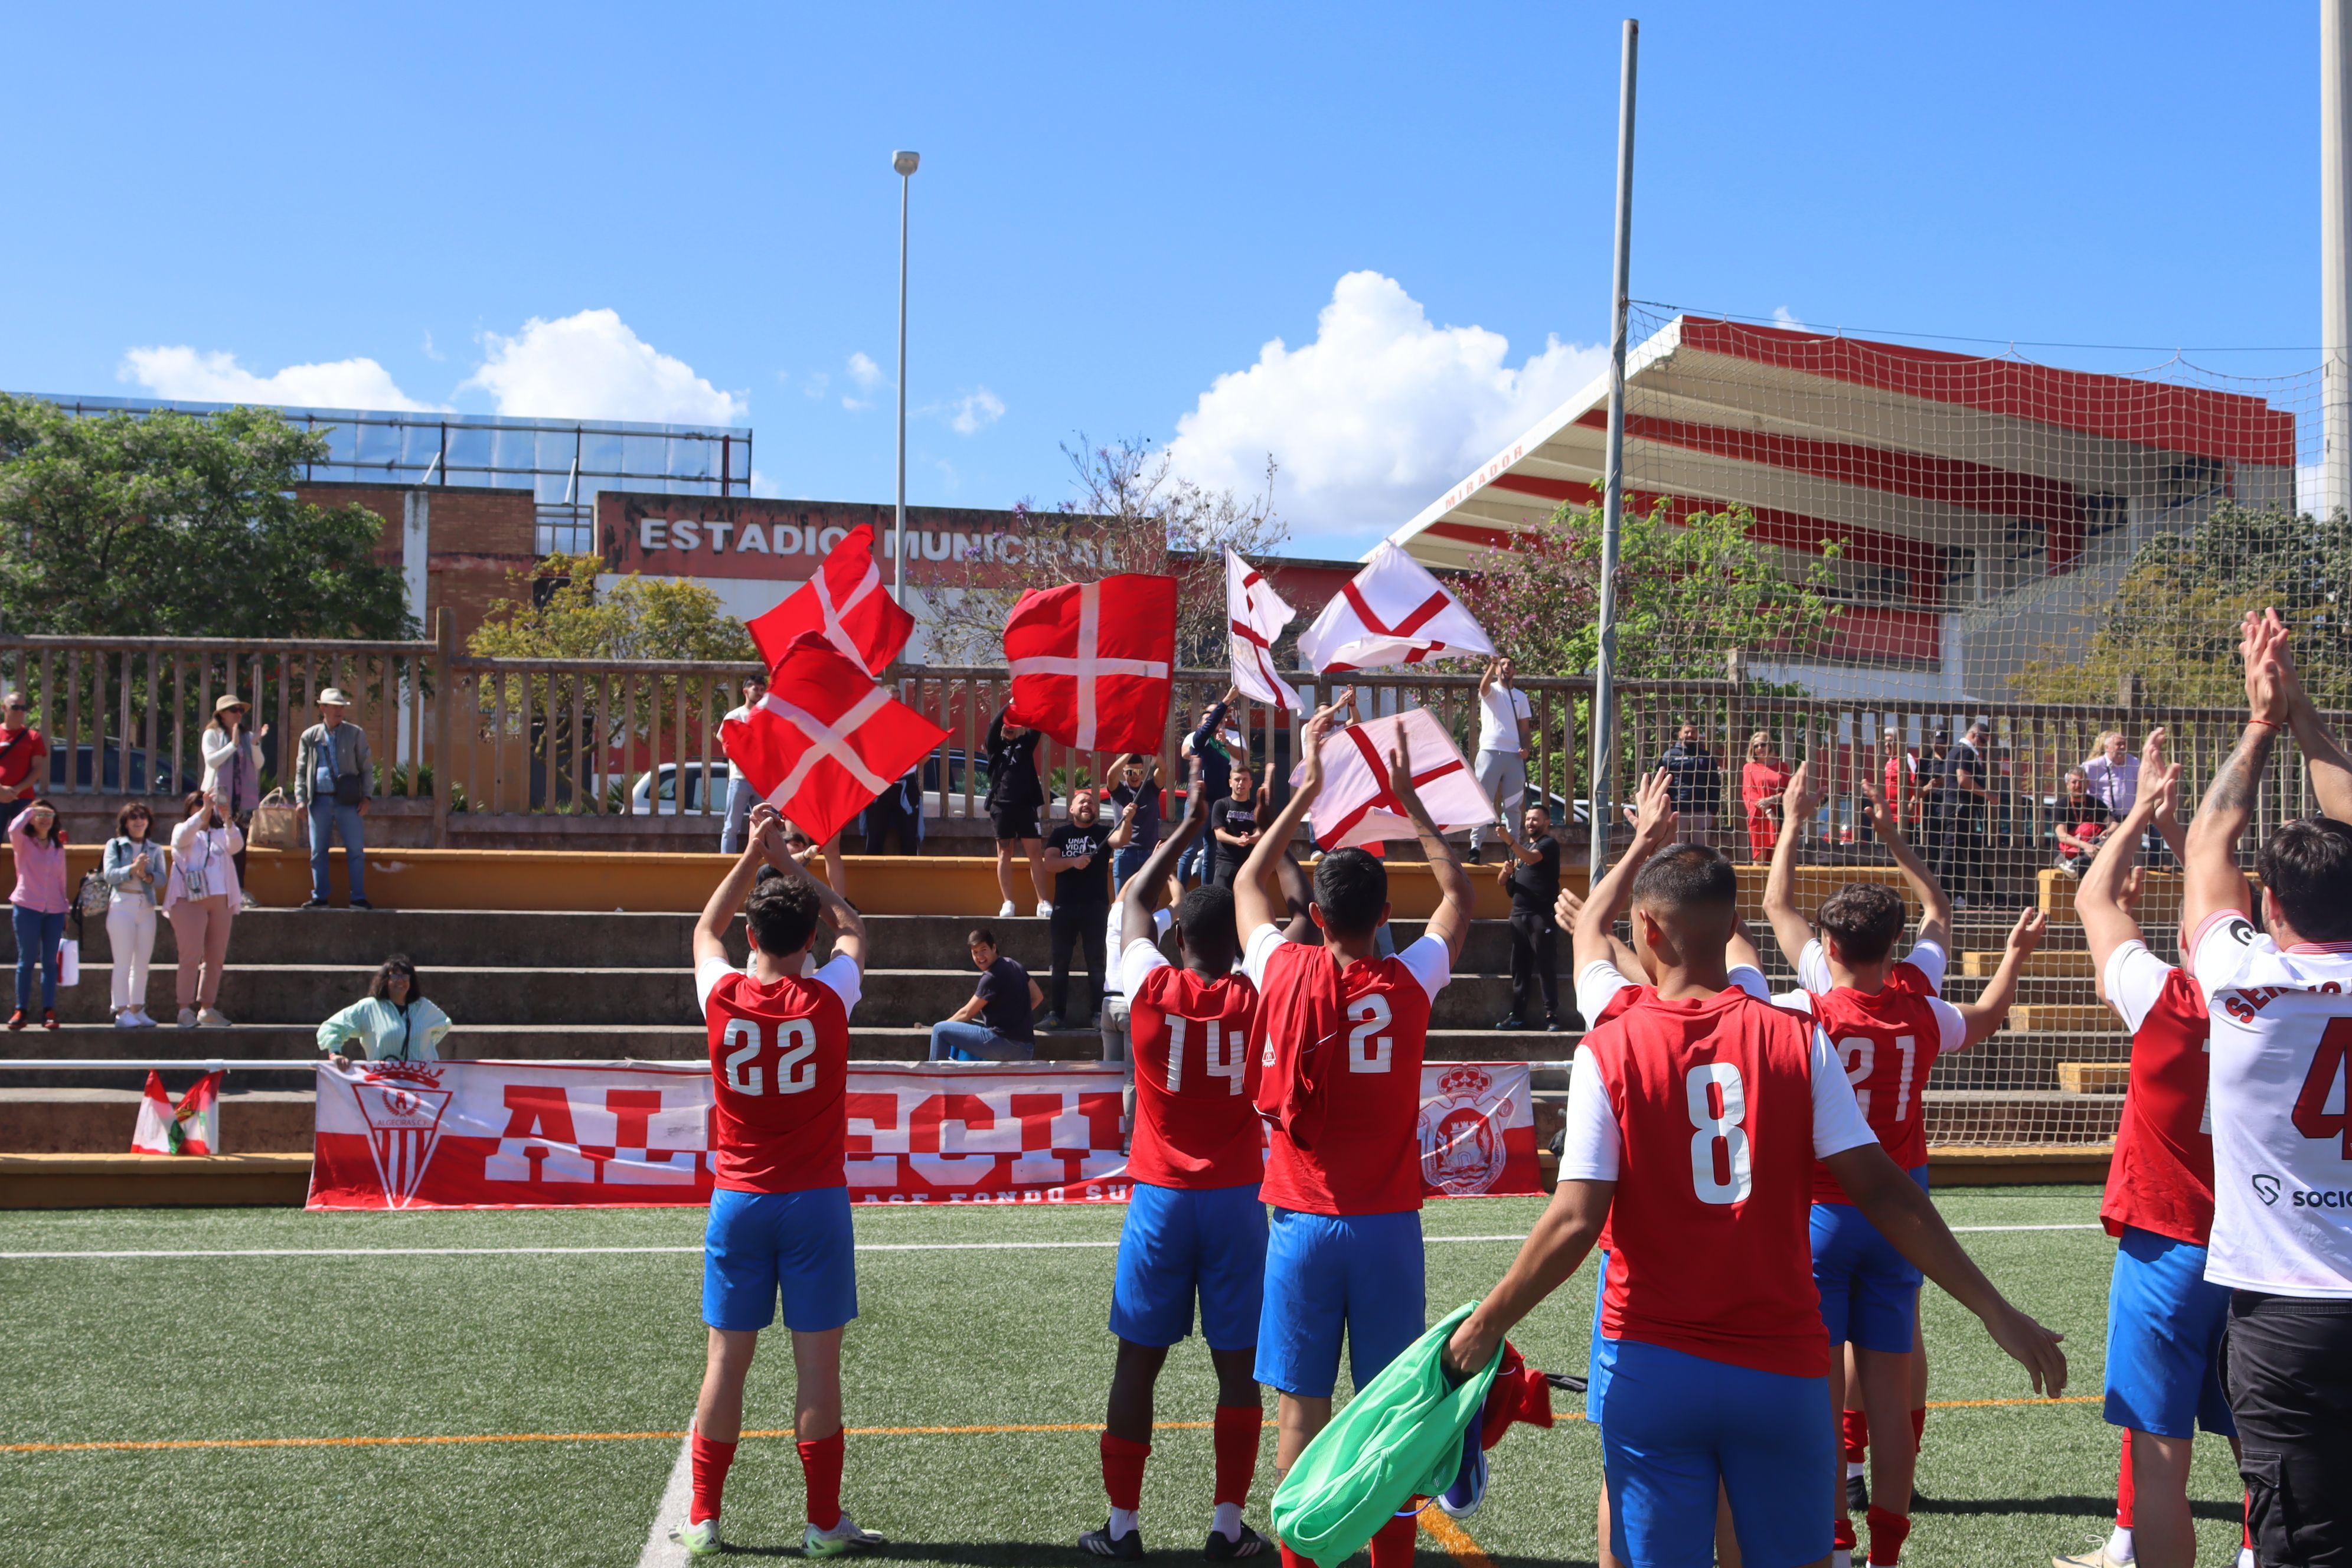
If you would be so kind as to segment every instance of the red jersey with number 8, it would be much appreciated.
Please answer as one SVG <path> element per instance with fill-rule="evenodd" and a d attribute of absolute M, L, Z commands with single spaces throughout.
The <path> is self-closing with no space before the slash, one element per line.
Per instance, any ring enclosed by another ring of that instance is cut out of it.
<path fill-rule="evenodd" d="M 1136 1087 L 1136 1121 L 1128 1173 L 1137 1182 L 1174 1189 L 1211 1189 L 1258 1184 L 1263 1167 L 1261 1124 L 1253 1101 L 1258 1076 L 1249 1041 L 1259 1002 L 1255 986 L 1238 972 L 1210 982 L 1184 968 L 1163 964 L 1152 969 L 1130 1002 L 1130 1028 Z"/>
<path fill-rule="evenodd" d="M 848 1016 L 841 995 L 823 976 L 788 976 L 764 985 L 736 970 L 713 984 L 705 1007 L 715 1100 L 711 1144 L 716 1186 L 731 1191 L 773 1194 L 845 1185 L 845 1098 L 849 1039 Z"/>
<path fill-rule="evenodd" d="M 1895 1163 L 1908 1172 L 1928 1163 L 1922 1103 L 1926 1084 L 1940 1052 L 1954 1043 L 1935 987 L 1922 970 L 1906 962 L 1893 965 L 1884 987 L 1874 995 L 1844 985 L 1808 994 L 1812 1017 L 1825 1031 L 1843 1065 L 1866 1121 Z M 1852 1201 L 1825 1166 L 1816 1171 L 1812 1196 L 1817 1203 L 1848 1204 Z"/>

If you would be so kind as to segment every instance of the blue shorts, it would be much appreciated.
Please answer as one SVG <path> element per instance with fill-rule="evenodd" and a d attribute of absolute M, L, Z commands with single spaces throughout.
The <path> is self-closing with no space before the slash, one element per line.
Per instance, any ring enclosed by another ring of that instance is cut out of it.
<path fill-rule="evenodd" d="M 1202 1334 L 1212 1351 L 1250 1349 L 1257 1343 L 1267 1247 L 1267 1226 L 1256 1183 L 1217 1189 L 1175 1189 L 1138 1183 L 1133 1187 L 1119 1242 L 1109 1327 L 1122 1341 L 1164 1349 L 1192 1333 L 1196 1292 Z"/>
<path fill-rule="evenodd" d="M 707 1228 L 703 1318 L 710 1328 L 754 1332 L 771 1325 L 781 1293 L 784 1325 L 793 1331 L 818 1332 L 841 1327 L 857 1315 L 851 1209 L 845 1186 L 779 1194 L 752 1194 L 721 1189 L 713 1192 Z"/>
<path fill-rule="evenodd" d="M 1811 1208 L 1811 1231 L 1814 1277 L 1820 1294 L 1823 1320 L 1832 1345 L 1851 1342 L 1862 1349 L 1890 1353 L 1908 1353 L 1915 1346 L 1918 1291 L 1923 1277 L 1855 1206 L 1846 1204 L 1816 1202 Z M 1928 1185 L 1927 1166 L 1907 1173 L 1924 1192 Z"/>
<path fill-rule="evenodd" d="M 2203 1279 L 2207 1249 L 2145 1230 L 2127 1226 L 2122 1235 L 2111 1280 L 2105 1366 L 2105 1419 L 2112 1425 L 2171 1438 L 2193 1438 L 2196 1426 L 2229 1437 L 2237 1432 L 2220 1377 L 2220 1357 L 2232 1291 Z"/>
<path fill-rule="evenodd" d="M 1424 1263 L 1419 1211 L 1338 1216 L 1299 1212 L 1276 1206 L 1271 1210 L 1263 1310 L 1258 1329 L 1255 1378 L 1282 1392 L 1303 1397 L 1328 1398 L 1336 1385 L 1343 1328 L 1347 1338 L 1354 1386 L 1360 1390 L 1426 1330 Z"/>
<path fill-rule="evenodd" d="M 1599 1261 L 1589 1341 L 1586 1404 L 1586 1419 L 1596 1425 L 1600 1419 L 1601 1358 L 1603 1342 L 1602 1323 L 1610 1255 L 1607 1251 L 1596 1250 L 1593 1255 Z"/>
<path fill-rule="evenodd" d="M 1825 1377 L 1805 1378 L 1741 1367 L 1636 1341 L 1608 1340 L 1596 1361 L 1594 1383 L 1611 1507 L 1612 1551 L 1620 1561 L 1647 1568 L 1713 1568 L 1717 1483 L 1727 1492 L 1741 1557 L 1752 1568 L 1791 1568 L 1826 1557 L 1832 1549 L 1832 1514 L 1826 1487 L 1836 1468 L 1835 1433 Z"/>

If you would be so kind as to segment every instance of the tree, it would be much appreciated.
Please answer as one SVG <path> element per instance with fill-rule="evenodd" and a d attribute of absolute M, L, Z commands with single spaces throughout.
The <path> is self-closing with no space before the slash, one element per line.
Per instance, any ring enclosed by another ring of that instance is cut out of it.
<path fill-rule="evenodd" d="M 1003 630 L 1013 606 L 1024 593 L 1126 572 L 1166 574 L 1178 577 L 1178 663 L 1223 664 L 1226 631 L 1223 552 L 1228 547 L 1251 559 L 1277 550 L 1288 536 L 1271 502 L 1275 466 L 1268 460 L 1265 490 L 1245 501 L 1228 490 L 1211 490 L 1174 473 L 1169 456 L 1145 440 L 1124 439 L 1110 447 L 1091 447 L 1081 433 L 1077 446 L 1061 447 L 1073 471 L 1075 497 L 1048 510 L 1016 505 L 1024 526 L 1021 547 L 1012 560 L 971 558 L 953 564 L 958 578 L 950 592 L 930 595 L 937 657 L 949 661 L 993 663 L 1000 659 Z"/>
<path fill-rule="evenodd" d="M 2012 689 L 2028 700 L 2112 704 L 2126 674 L 2136 678 L 2141 700 L 2166 706 L 2240 708 L 2243 677 L 2235 656 L 2243 613 L 2275 606 L 2295 629 L 2296 659 L 2314 698 L 2324 707 L 2352 707 L 2352 642 L 2344 616 L 2352 596 L 2352 524 L 2341 512 L 2325 521 L 2274 506 L 2255 509 L 2225 500 L 2187 531 L 2157 533 L 2139 546 L 2085 645 L 2052 645 L 2009 679 Z"/>
<path fill-rule="evenodd" d="M 272 409 L 238 407 L 205 416 L 167 410 L 79 417 L 42 400 L 0 394 L 0 616 L 8 631 L 25 634 L 393 639 L 418 636 L 397 569 L 374 559 L 384 521 L 359 505 L 326 509 L 293 496 L 304 465 L 329 458 L 325 436 L 292 426 Z"/>
<path fill-rule="evenodd" d="M 697 582 L 626 574 L 605 589 L 595 584 L 604 564 L 597 555 L 555 554 L 508 577 L 509 594 L 489 605 L 484 620 L 468 637 L 469 652 L 491 658 L 642 660 L 757 661 L 757 651 L 743 624 L 726 614 L 717 595 Z"/>

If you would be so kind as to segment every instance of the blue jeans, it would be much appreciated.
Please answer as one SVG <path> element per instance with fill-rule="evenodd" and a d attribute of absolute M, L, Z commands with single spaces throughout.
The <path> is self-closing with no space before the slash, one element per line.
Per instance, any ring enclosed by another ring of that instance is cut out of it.
<path fill-rule="evenodd" d="M 16 1007 L 20 1011 L 29 1011 L 34 972 L 37 963 L 41 980 L 41 1006 L 46 1011 L 54 1010 L 58 975 L 59 947 L 64 929 L 65 912 L 39 912 L 11 903 L 12 923 L 16 948 Z"/>
<path fill-rule="evenodd" d="M 1215 844 L 1213 837 L 1205 833 L 1181 855 L 1176 870 L 1179 886 L 1188 885 L 1197 880 L 1205 880 L 1213 878 L 1214 863 L 1209 857 Z"/>
<path fill-rule="evenodd" d="M 936 1024 L 931 1031 L 929 1060 L 1029 1060 L 1034 1057 L 1034 1043 L 1012 1040 L 1000 1036 L 983 1023 L 950 1021 Z"/>
<path fill-rule="evenodd" d="M 752 806 L 761 797 L 750 782 L 740 778 L 731 778 L 729 782 L 725 813 L 719 846 L 721 854 L 739 854 L 744 847 L 748 832 L 748 817 Z"/>
<path fill-rule="evenodd" d="M 1118 895 L 1129 879 L 1147 863 L 1158 846 L 1131 845 L 1126 848 L 1116 851 L 1113 863 L 1113 885 L 1114 896 Z"/>
<path fill-rule="evenodd" d="M 364 860 L 362 817 L 358 806 L 339 805 L 331 798 L 314 797 L 308 805 L 313 900 L 324 903 L 329 898 L 329 858 L 332 840 L 339 836 L 345 850 L 350 896 L 352 900 L 364 900 Z"/>

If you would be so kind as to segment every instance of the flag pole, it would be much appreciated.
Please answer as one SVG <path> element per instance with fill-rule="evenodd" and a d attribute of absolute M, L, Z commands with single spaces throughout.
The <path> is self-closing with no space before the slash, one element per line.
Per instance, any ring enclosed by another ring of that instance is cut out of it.
<path fill-rule="evenodd" d="M 1614 694 L 1616 584 L 1624 487 L 1623 455 L 1633 143 L 1639 23 L 1635 18 L 1623 21 L 1612 299 L 1610 370 L 1596 655 L 1591 728 L 1591 773 L 1588 888 L 1597 883 L 1606 868 L 1614 811 L 1616 701 Z"/>

